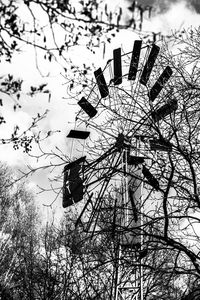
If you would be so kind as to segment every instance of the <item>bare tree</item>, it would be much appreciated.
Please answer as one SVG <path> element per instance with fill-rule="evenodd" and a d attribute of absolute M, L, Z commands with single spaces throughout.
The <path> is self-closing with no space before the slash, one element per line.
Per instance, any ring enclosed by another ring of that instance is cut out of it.
<path fill-rule="evenodd" d="M 199 108 L 199 52 L 198 48 L 199 40 L 199 30 L 191 30 L 174 37 L 173 44 L 163 44 L 158 55 L 159 50 L 158 46 L 147 47 L 147 60 L 141 53 L 136 79 L 129 84 L 126 78 L 131 57 L 128 53 L 123 63 L 127 64 L 127 71 L 122 79 L 113 77 L 108 80 L 109 62 L 104 71 L 107 84 L 101 78 L 89 95 L 88 100 L 98 112 L 91 120 L 87 121 L 91 128 L 95 127 L 97 131 L 94 139 L 86 144 L 87 153 L 89 153 L 85 163 L 83 158 L 77 164 L 83 163 L 83 174 L 85 171 L 86 205 L 91 217 L 84 219 L 83 214 L 79 221 L 86 221 L 86 231 L 90 229 L 95 223 L 96 229 L 92 231 L 92 238 L 96 237 L 96 230 L 99 229 L 101 211 L 110 232 L 118 232 L 112 211 L 110 222 L 106 222 L 105 199 L 113 199 L 114 183 L 124 174 L 135 180 L 143 181 L 143 191 L 139 203 L 138 210 L 143 222 L 136 227 L 143 239 L 142 249 L 130 249 L 130 253 L 135 252 L 147 258 L 142 260 L 145 277 L 152 285 L 146 287 L 146 299 L 167 299 L 175 299 L 185 294 L 190 286 L 187 282 L 197 280 L 199 276 L 199 238 L 198 234 L 199 214 Z M 129 147 L 134 166 L 129 170 L 122 168 L 123 159 L 119 160 L 123 153 Z M 154 66 L 147 78 L 143 71 L 149 67 L 151 55 L 157 56 Z M 124 226 L 121 231 L 127 231 L 131 234 L 138 232 L 130 219 L 129 226 Z M 83 107 L 82 113 L 77 116 L 77 128 L 84 125 L 85 112 Z M 91 181 L 93 182 L 97 195 L 92 195 Z M 114 209 L 115 205 L 113 201 L 109 200 L 110 206 Z M 135 209 L 130 207 L 133 221 Z M 64 170 L 73 170 L 72 164 Z M 186 283 L 180 289 L 180 284 L 182 280 Z M 103 235 L 103 227 L 98 234 Z M 130 269 L 134 267 L 134 263 L 129 265 Z M 99 113 L 101 116 L 101 120 L 98 124 Z M 100 84 L 104 85 L 104 90 L 102 90 Z M 70 204 L 70 194 L 67 198 Z M 160 257 L 157 262 L 154 258 Z M 71 197 L 75 199 L 72 192 Z"/>
<path fill-rule="evenodd" d="M 71 159 L 61 152 L 43 152 L 42 155 L 58 159 L 60 163 L 48 164 L 48 168 L 62 167 L 67 163 L 63 173 L 64 183 L 68 182 L 72 187 L 74 173 L 81 171 L 85 177 L 81 181 L 78 173 L 79 183 L 85 182 L 85 201 L 91 206 L 88 210 L 92 215 L 91 219 L 87 218 L 86 228 L 90 229 L 94 222 L 100 228 L 100 211 L 105 203 L 104 199 L 109 196 L 113 197 L 114 187 L 113 181 L 126 175 L 133 180 L 140 180 L 143 184 L 143 197 L 141 197 L 138 211 L 143 221 L 136 230 L 131 221 L 129 226 L 122 226 L 121 231 L 127 231 L 132 234 L 136 233 L 143 237 L 143 246 L 149 254 L 149 260 L 143 260 L 144 273 L 149 281 L 154 280 L 151 289 L 147 286 L 146 299 L 151 298 L 148 293 L 154 292 L 153 297 L 175 297 L 183 292 L 178 289 L 176 280 L 185 276 L 194 280 L 198 277 L 200 272 L 199 261 L 199 239 L 197 231 L 197 226 L 199 222 L 199 189 L 198 185 L 199 175 L 199 99 L 199 30 L 187 32 L 183 32 L 183 37 L 176 36 L 173 43 L 177 55 L 172 55 L 167 45 L 163 45 L 149 79 L 142 72 L 145 68 L 145 52 L 149 58 L 153 48 L 154 54 L 159 51 L 156 45 L 151 46 L 146 45 L 142 54 L 135 80 L 128 84 L 126 78 L 131 59 L 130 52 L 124 59 L 126 70 L 124 78 L 109 78 L 109 82 L 102 91 L 98 82 L 94 87 L 88 86 L 82 92 L 89 95 L 88 100 L 98 111 L 103 118 L 98 124 L 98 115 L 88 122 L 90 126 L 100 130 L 100 134 L 85 146 L 89 154 L 86 160 L 82 158 L 83 167 L 72 168 Z M 83 297 L 82 286 L 88 287 L 88 296 L 95 287 L 90 284 L 90 276 L 94 276 L 92 270 L 99 270 L 98 256 L 89 267 L 91 256 L 81 256 L 77 266 L 84 265 L 80 272 L 82 281 L 81 285 L 76 287 L 79 297 Z M 121 159 L 124 150 L 129 150 L 142 159 L 133 163 L 134 167 L 128 171 L 121 168 Z M 58 198 L 61 191 L 62 178 L 58 175 L 56 179 L 59 184 L 54 190 Z M 66 200 L 73 204 L 72 198 L 77 199 L 75 194 L 70 194 L 64 185 Z M 84 112 L 77 116 L 77 125 L 83 126 Z M 107 225 L 116 233 L 115 217 L 112 212 L 112 223 Z M 107 83 L 109 74 L 110 61 L 105 69 Z M 78 277 L 70 268 L 69 277 L 73 279 Z M 140 249 L 134 249 L 137 255 L 145 255 Z M 159 255 L 160 259 L 155 267 L 155 255 Z M 97 192 L 97 196 L 92 195 L 93 186 Z M 103 235 L 103 227 L 98 236 L 99 240 Z M 92 241 L 96 235 L 96 228 L 92 233 Z M 89 268 L 89 273 L 85 274 L 85 264 Z M 87 80 L 87 73 L 82 73 L 83 79 Z M 159 273 L 159 284 L 155 284 L 156 279 Z M 68 287 L 67 293 L 74 292 L 74 285 L 71 291 Z M 147 275 L 154 271 L 153 279 Z M 167 279 L 168 285 L 163 284 Z M 133 216 L 135 211 L 132 206 Z M 130 269 L 135 266 L 130 264 Z M 115 207 L 112 201 L 109 202 Z M 104 273 L 106 269 L 102 268 Z"/>
<path fill-rule="evenodd" d="M 34 49 L 36 67 L 41 74 L 40 63 L 41 57 L 50 64 L 56 61 L 62 68 L 62 74 L 69 82 L 69 90 L 74 86 L 77 78 L 73 78 L 77 68 L 69 58 L 68 51 L 71 47 L 83 45 L 92 52 L 103 43 L 105 52 L 106 45 L 110 43 L 111 39 L 122 29 L 128 29 L 140 32 L 143 19 L 141 11 L 148 16 L 151 7 L 143 7 L 134 2 L 132 6 L 128 8 L 115 7 L 114 11 L 103 1 L 96 1 L 90 0 L 73 2 L 75 1 L 18 1 L 12 0 L 6 1 L 1 1 L 0 17 L 1 15 L 0 28 L 1 60 L 12 64 L 13 55 L 17 53 L 22 53 L 24 49 Z M 32 122 L 23 133 L 17 124 L 10 136 L 5 136 L 0 139 L 0 144 L 12 143 L 15 150 L 23 146 L 25 152 L 30 152 L 33 144 L 54 133 L 47 133 L 42 134 L 44 130 L 39 128 L 40 122 L 47 114 L 47 109 L 42 113 L 32 116 Z M 11 74 L 6 74 L 1 77 L 0 96 L 0 106 L 7 106 L 7 99 L 13 104 L 13 110 L 17 111 L 21 109 L 20 99 L 24 92 L 24 82 L 23 78 L 16 78 Z M 33 82 L 30 86 L 30 90 L 26 94 L 27 98 L 42 93 L 50 102 L 51 96 L 51 91 L 46 82 L 42 82 L 37 87 Z M 83 73 L 87 73 L 90 68 L 84 64 L 81 68 Z M 8 122 L 2 114 L 0 117 L 0 124 Z M 34 133 L 37 126 L 40 133 Z"/>

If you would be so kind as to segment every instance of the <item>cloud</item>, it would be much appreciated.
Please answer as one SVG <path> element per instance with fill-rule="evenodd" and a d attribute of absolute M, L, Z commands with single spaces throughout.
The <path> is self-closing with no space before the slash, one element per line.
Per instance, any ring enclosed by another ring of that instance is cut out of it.
<path fill-rule="evenodd" d="M 171 33 L 172 31 L 177 30 L 186 29 L 192 26 L 194 27 L 198 27 L 200 22 L 199 21 L 199 14 L 190 6 L 184 1 L 176 1 L 176 3 L 173 2 L 175 1 L 168 1 L 169 6 L 167 10 L 163 10 L 162 13 L 155 15 L 150 19 L 145 19 L 144 22 L 143 26 L 143 30 L 155 32 L 161 32 L 161 33 L 166 35 Z"/>
<path fill-rule="evenodd" d="M 200 4 L 199 0 L 192 0 L 190 1 L 192 6 L 196 11 L 196 12 L 200 14 Z"/>
<path fill-rule="evenodd" d="M 200 13 L 200 5 L 199 0 L 165 0 L 161 1 L 155 0 L 139 0 L 136 2 L 140 5 L 148 6 L 147 5 L 153 6 L 157 13 L 159 12 L 162 13 L 167 10 L 170 9 L 171 6 L 178 3 L 185 2 L 186 5 L 191 8 L 198 13 Z M 127 1 L 131 4 L 133 3 L 133 0 L 131 0 Z"/>

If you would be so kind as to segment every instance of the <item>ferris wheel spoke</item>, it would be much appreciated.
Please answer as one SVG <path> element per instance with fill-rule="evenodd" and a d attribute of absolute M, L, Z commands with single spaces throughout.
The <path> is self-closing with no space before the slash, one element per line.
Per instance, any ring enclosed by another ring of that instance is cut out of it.
<path fill-rule="evenodd" d="M 86 231 L 89 232 L 89 231 L 92 225 L 91 239 L 93 237 L 96 229 L 98 219 L 100 212 L 100 210 L 99 210 L 101 206 L 102 198 L 108 186 L 110 179 L 109 181 L 109 177 L 108 179 L 103 181 L 100 191 L 99 191 L 97 200 L 94 206 L 89 219 Z"/>
<path fill-rule="evenodd" d="M 90 227 L 92 223 L 92 221 L 94 225 L 93 231 L 92 234 L 93 236 L 96 227 L 99 216 L 100 211 L 101 207 L 103 204 L 103 199 L 104 195 L 107 190 L 109 184 L 113 177 L 117 172 L 116 169 L 116 164 L 117 166 L 121 157 L 120 152 L 116 161 L 113 166 L 111 165 L 108 170 L 104 176 L 104 180 L 103 181 L 99 192 L 98 193 L 98 198 L 91 214 L 91 216 L 89 222 L 89 227 Z M 114 154 L 111 160 L 112 161 L 114 161 L 115 156 Z M 94 220 L 95 220 L 94 223 L 93 220 Z"/>
<path fill-rule="evenodd" d="M 81 219 L 84 213 L 89 205 L 90 203 L 91 205 L 92 201 L 93 194 L 92 192 L 89 196 L 87 201 L 86 204 L 85 204 L 83 209 L 82 209 L 81 213 L 77 219 L 75 225 L 75 227 L 77 227 L 79 223 L 83 223 L 81 221 Z"/>
<path fill-rule="evenodd" d="M 114 145 L 102 155 L 98 158 L 90 163 L 89 163 L 85 166 L 85 170 L 87 170 L 93 168 L 103 160 L 107 158 L 109 156 L 116 152 L 115 145 Z"/>

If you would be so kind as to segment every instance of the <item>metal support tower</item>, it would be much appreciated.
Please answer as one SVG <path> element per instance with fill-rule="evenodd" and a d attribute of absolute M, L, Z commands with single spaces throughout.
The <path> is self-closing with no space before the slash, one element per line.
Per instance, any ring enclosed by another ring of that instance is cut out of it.
<path fill-rule="evenodd" d="M 114 296 L 113 300 L 143 300 L 143 277 L 142 262 L 138 254 L 142 246 L 142 236 L 139 228 L 142 224 L 142 217 L 140 205 L 142 194 L 141 168 L 128 164 L 129 154 L 130 156 L 129 150 L 125 148 L 122 155 L 122 167 L 123 173 L 121 183 L 120 195 L 117 197 L 120 199 L 121 205 L 120 220 L 119 220 L 121 229 L 116 237 L 116 261 L 114 269 L 115 275 L 115 281 Z M 134 179 L 127 175 L 130 172 L 134 172 L 135 177 Z M 130 271 L 130 264 L 134 265 Z M 133 196 L 129 196 L 131 192 Z"/>

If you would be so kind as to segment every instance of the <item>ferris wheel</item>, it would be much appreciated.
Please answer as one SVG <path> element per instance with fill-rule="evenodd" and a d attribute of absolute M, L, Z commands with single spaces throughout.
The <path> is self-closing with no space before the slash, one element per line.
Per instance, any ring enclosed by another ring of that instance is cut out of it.
<path fill-rule="evenodd" d="M 144 254 L 142 229 L 143 223 L 143 199 L 144 189 L 149 189 L 160 192 L 159 176 L 156 171 L 157 152 L 168 153 L 172 151 L 172 144 L 170 143 L 171 133 L 168 126 L 178 106 L 176 99 L 172 99 L 171 95 L 172 87 L 170 83 L 172 72 L 172 68 L 167 63 L 162 55 L 160 47 L 156 45 L 143 45 L 141 40 L 135 40 L 132 51 L 124 53 L 121 48 L 113 50 L 113 58 L 108 61 L 104 69 L 99 68 L 94 73 L 95 82 L 90 90 L 86 90 L 78 103 L 81 109 L 76 117 L 75 128 L 70 131 L 67 137 L 73 141 L 73 159 L 64 167 L 63 186 L 63 208 L 69 207 L 81 201 L 85 202 L 76 221 L 76 226 L 81 225 L 90 238 L 94 238 L 103 232 L 108 232 L 115 248 L 116 258 L 113 264 L 113 281 L 109 299 L 122 300 L 143 300 L 142 254 Z M 125 272 L 127 259 L 133 259 L 138 262 L 138 267 L 131 273 Z M 84 147 L 84 152 L 80 150 L 80 145 Z M 129 249 L 133 249 L 131 258 Z"/>

